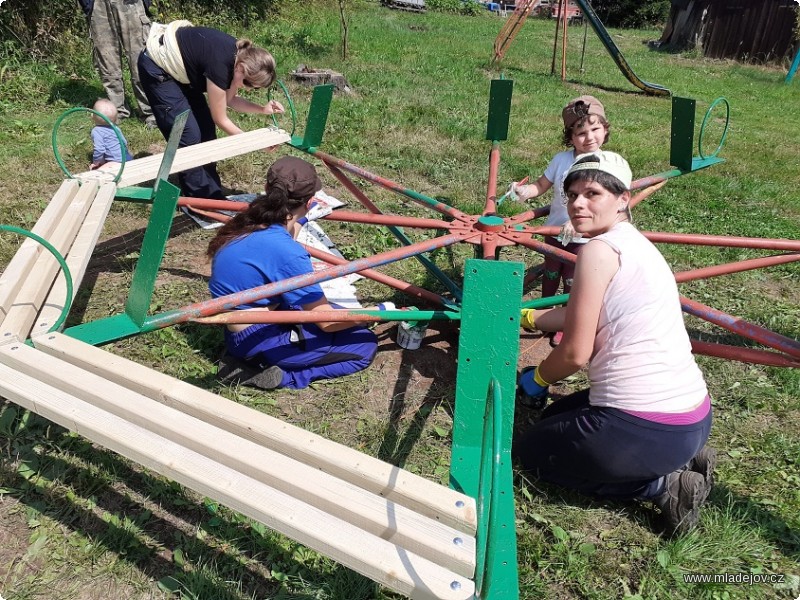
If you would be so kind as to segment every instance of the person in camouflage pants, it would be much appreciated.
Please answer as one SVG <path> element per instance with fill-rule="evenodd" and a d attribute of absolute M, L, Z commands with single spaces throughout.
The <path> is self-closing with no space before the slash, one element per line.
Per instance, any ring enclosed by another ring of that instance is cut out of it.
<path fill-rule="evenodd" d="M 137 62 L 140 52 L 144 48 L 150 27 L 150 21 L 147 12 L 152 0 L 78 0 L 88 18 L 90 35 L 93 43 L 93 60 L 108 98 L 116 107 L 120 118 L 130 117 L 131 112 L 125 102 L 124 84 L 122 75 L 123 67 L 123 49 L 131 72 L 132 86 L 141 113 L 148 124 L 155 124 L 151 108 L 141 86 Z"/>

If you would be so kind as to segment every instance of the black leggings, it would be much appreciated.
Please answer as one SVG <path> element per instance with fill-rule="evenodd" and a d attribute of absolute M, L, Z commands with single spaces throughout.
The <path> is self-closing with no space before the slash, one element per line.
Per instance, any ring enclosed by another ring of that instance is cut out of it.
<path fill-rule="evenodd" d="M 709 436 L 712 418 L 711 412 L 700 422 L 689 425 L 669 425 L 645 420 L 616 409 L 590 406 L 588 389 L 556 401 L 543 411 L 541 419 L 514 444 L 513 452 L 524 468 L 543 480 L 592 496 L 623 499 L 636 498 L 653 498 L 663 491 L 664 476 L 688 463 L 704 446 Z"/>

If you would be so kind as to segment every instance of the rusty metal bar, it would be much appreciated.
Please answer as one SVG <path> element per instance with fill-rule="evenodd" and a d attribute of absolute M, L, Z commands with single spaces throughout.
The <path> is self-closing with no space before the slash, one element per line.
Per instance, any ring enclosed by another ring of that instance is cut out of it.
<path fill-rule="evenodd" d="M 479 234 L 469 233 L 459 233 L 422 241 L 409 246 L 391 250 L 374 256 L 356 260 L 342 265 L 268 284 L 240 292 L 193 304 L 147 318 L 142 328 L 142 332 L 149 331 L 234 309 L 239 306 L 301 288 L 316 283 L 326 281 L 409 257 L 419 253 L 433 250 L 469 240 Z"/>
<path fill-rule="evenodd" d="M 493 142 L 489 157 L 489 167 L 487 193 L 485 208 L 483 214 L 484 216 L 495 215 L 497 210 L 496 200 L 497 198 L 497 177 L 499 169 L 500 157 L 500 146 L 499 142 Z"/>
<path fill-rule="evenodd" d="M 800 260 L 800 253 L 793 253 L 752 259 L 701 268 L 685 271 L 675 273 L 675 278 L 678 283 L 700 279 L 704 279 L 717 276 L 783 264 Z"/>
<path fill-rule="evenodd" d="M 183 206 L 195 209 L 214 210 L 242 211 L 247 209 L 251 203 L 236 201 L 188 197 L 182 196 L 178 198 L 178 206 Z"/>
<path fill-rule="evenodd" d="M 339 209 L 324 217 L 325 220 L 355 223 L 359 223 L 417 228 L 449 229 L 449 223 L 441 220 L 424 218 L 399 216 L 400 215 L 361 213 Z"/>
<path fill-rule="evenodd" d="M 777 367 L 800 368 L 800 360 L 794 360 L 782 354 L 756 349 L 704 342 L 691 339 L 692 351 L 696 354 L 700 354 L 728 360 L 734 360 L 747 363 Z"/>
<path fill-rule="evenodd" d="M 339 309 L 337 310 L 316 310 L 312 311 L 292 310 L 237 310 L 217 314 L 212 316 L 193 318 L 189 321 L 207 324 L 244 324 L 279 323 L 284 324 L 338 322 L 384 322 L 418 320 L 426 321 L 435 320 L 446 320 L 455 321 L 460 320 L 460 313 L 448 311 L 392 310 L 383 311 L 374 309 Z"/>
<path fill-rule="evenodd" d="M 360 275 L 396 289 L 411 297 L 422 300 L 428 301 L 438 305 L 445 306 L 449 304 L 446 299 L 434 293 L 419 287 L 371 269 L 365 269 L 360 271 Z M 339 265 L 348 264 L 346 260 L 334 255 L 312 247 L 303 245 L 311 256 L 334 265 Z"/>
<path fill-rule="evenodd" d="M 464 213 L 440 201 L 405 187 L 400 184 L 372 173 L 355 165 L 353 165 L 317 149 L 310 149 L 309 152 L 327 164 L 335 166 L 342 170 L 349 172 L 398 194 L 405 196 L 422 205 L 456 219 L 462 219 L 466 217 Z"/>
<path fill-rule="evenodd" d="M 681 296 L 680 299 L 683 310 L 687 313 L 719 326 L 731 332 L 761 344 L 785 353 L 796 359 L 800 359 L 800 341 L 778 334 L 760 326 L 753 324 L 742 319 Z"/>
<path fill-rule="evenodd" d="M 795 252 L 800 251 L 800 240 L 757 238 L 716 235 L 669 233 L 661 232 L 641 231 L 652 243 L 673 243 L 725 247 L 734 247 L 756 249 L 762 249 Z"/>

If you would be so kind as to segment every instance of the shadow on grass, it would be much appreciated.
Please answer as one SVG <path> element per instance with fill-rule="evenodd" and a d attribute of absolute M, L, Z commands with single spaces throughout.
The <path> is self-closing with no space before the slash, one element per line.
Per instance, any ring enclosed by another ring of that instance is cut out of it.
<path fill-rule="evenodd" d="M 366 599 L 375 597 L 377 584 L 341 565 L 334 565 L 318 579 L 294 554 L 295 543 L 284 547 L 252 527 L 247 519 L 225 517 L 194 499 L 178 484 L 133 468 L 119 456 L 81 437 L 67 438 L 62 436 L 63 429 L 35 415 L 25 426 L 24 440 L 16 436 L 16 460 L 28 467 L 25 478 L 5 460 L 0 463 L 0 482 L 8 495 L 60 524 L 65 529 L 85 536 L 91 543 L 137 569 L 149 579 L 188 592 L 194 597 L 221 600 L 238 600 L 243 597 L 286 598 L 309 600 L 322 598 L 318 593 L 306 594 L 273 579 L 275 571 L 284 575 L 287 581 L 298 580 L 304 587 L 329 589 L 332 598 Z M 37 452 L 36 447 L 43 443 L 67 458 Z M 174 553 L 179 549 L 193 564 L 184 566 Z M 78 466 L 69 456 L 91 463 L 91 469 Z M 128 491 L 115 489 L 115 481 L 123 481 Z M 0 399 L 0 408 L 7 403 Z"/>
<path fill-rule="evenodd" d="M 104 97 L 105 93 L 102 87 L 93 85 L 82 79 L 59 79 L 57 84 L 51 86 L 48 104 L 52 104 L 60 100 L 68 104 L 76 107 L 81 106 L 91 107 L 98 98 Z"/>

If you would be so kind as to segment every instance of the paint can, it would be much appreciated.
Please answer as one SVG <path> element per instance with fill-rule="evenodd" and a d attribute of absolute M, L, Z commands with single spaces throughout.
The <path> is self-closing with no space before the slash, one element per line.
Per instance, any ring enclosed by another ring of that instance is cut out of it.
<path fill-rule="evenodd" d="M 414 350 L 419 348 L 427 330 L 428 321 L 401 321 L 398 326 L 397 331 L 397 344 L 403 348 L 409 350 Z M 409 307 L 410 310 L 418 310 L 414 307 Z"/>

